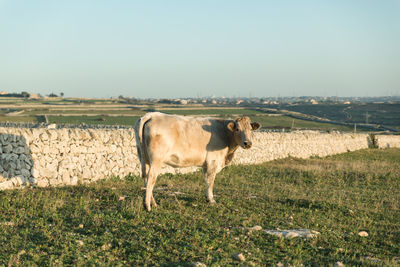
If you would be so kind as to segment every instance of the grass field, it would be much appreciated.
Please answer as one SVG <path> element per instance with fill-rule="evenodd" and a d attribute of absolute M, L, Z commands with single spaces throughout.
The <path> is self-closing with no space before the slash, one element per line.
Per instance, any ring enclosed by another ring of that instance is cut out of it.
<path fill-rule="evenodd" d="M 0 122 L 9 122 L 26 123 L 35 123 L 39 122 L 40 119 L 38 117 L 34 116 L 25 116 L 11 117 L 13 118 L 6 116 L 1 116 L 0 114 Z"/>
<path fill-rule="evenodd" d="M 142 179 L 133 175 L 124 179 L 112 178 L 91 184 L 71 187 L 0 191 L 0 265 L 93 265 L 168 265 L 183 266 L 197 261 L 216 266 L 233 265 L 237 263 L 231 255 L 241 252 L 247 259 L 241 264 L 245 266 L 275 265 L 279 263 L 290 265 L 320 266 L 333 265 L 339 261 L 346 265 L 382 266 L 400 266 L 400 149 L 375 150 L 370 149 L 323 158 L 303 159 L 289 158 L 251 166 L 232 166 L 225 169 L 217 176 L 215 188 L 216 205 L 211 206 L 206 203 L 204 194 L 205 186 L 201 173 L 178 175 L 165 174 L 159 177 L 154 195 L 160 206 L 149 213 L 143 210 Z M 305 228 L 321 232 L 315 238 L 304 240 L 300 238 L 286 239 L 269 235 L 262 231 L 247 232 L 240 227 L 252 227 L 259 224 L 264 229 L 296 229 Z M 357 234 L 361 231 L 367 231 L 368 237 L 362 237 Z"/>
<path fill-rule="evenodd" d="M 287 116 L 281 116 L 255 115 L 251 113 L 249 114 L 244 113 L 243 115 L 249 116 L 252 121 L 256 121 L 260 123 L 264 129 L 271 129 L 269 128 L 280 129 L 282 128 L 291 129 L 293 125 L 293 129 L 305 129 L 328 130 L 353 131 L 353 128 L 345 126 L 329 124 L 291 118 Z M 49 123 L 66 124 L 80 124 L 82 123 L 96 125 L 96 124 L 117 125 L 133 126 L 139 117 L 140 116 L 128 116 L 125 114 L 120 116 L 112 115 L 114 116 L 104 115 L 90 115 L 92 116 L 85 115 L 75 116 L 71 115 L 55 116 L 48 116 L 49 120 Z M 212 114 L 222 118 L 235 117 L 230 115 L 210 113 L 205 112 L 200 114 L 202 115 Z M 169 114 L 176 114 L 195 115 L 191 112 L 174 112 L 170 111 Z"/>
<path fill-rule="evenodd" d="M 300 129 L 325 130 L 353 131 L 353 127 L 344 126 L 299 119 L 294 119 L 287 116 L 275 116 L 250 107 L 230 106 L 204 106 L 200 104 L 181 105 L 173 104 L 150 104 L 146 103 L 138 104 L 134 104 L 118 99 L 96 99 L 60 98 L 36 100 L 28 99 L 24 100 L 16 98 L 5 98 L 0 100 L 0 122 L 23 122 L 40 123 L 45 121 L 47 115 L 49 123 L 64 124 L 114 125 L 121 125 L 130 126 L 134 124 L 138 118 L 147 112 L 152 111 L 158 111 L 171 114 L 199 116 L 214 116 L 224 118 L 233 118 L 239 116 L 249 116 L 252 120 L 260 122 L 264 129 L 283 129 L 287 130 L 291 129 L 295 130 Z M 288 108 L 301 109 L 307 114 L 313 114 L 316 112 L 320 115 L 329 115 L 338 113 L 338 116 L 342 116 L 342 106 L 334 105 L 321 105 L 321 110 L 306 106 L 288 106 Z M 358 128 L 359 132 L 365 129 Z M 394 116 L 398 113 L 393 111 Z M 396 105 L 388 105 L 391 107 Z M 377 119 L 382 119 L 382 116 Z M 320 114 L 318 112 L 324 112 Z"/>
<path fill-rule="evenodd" d="M 82 123 L 94 125 L 122 125 L 133 126 L 136 122 L 140 116 L 115 116 L 101 115 L 89 116 L 85 115 L 83 116 L 48 116 L 49 123 L 64 124 L 82 124 Z"/>
<path fill-rule="evenodd" d="M 325 105 L 327 104 L 309 105 L 302 104 L 296 105 L 281 105 L 280 108 L 303 113 L 333 120 L 351 123 L 367 123 L 365 122 L 395 127 L 400 127 L 400 103 L 395 103 L 391 104 L 387 103 L 364 103 L 360 104 L 354 103 L 352 104 L 335 104 Z"/>
<path fill-rule="evenodd" d="M 338 125 L 328 123 L 324 123 L 311 121 L 292 118 L 288 116 L 249 116 L 252 121 L 256 121 L 260 123 L 264 129 L 273 128 L 283 128 L 290 129 L 293 127 L 294 130 L 299 129 L 322 130 L 333 130 L 346 131 L 348 132 L 353 130 L 353 128 L 348 126 Z"/>
<path fill-rule="evenodd" d="M 262 112 L 257 110 L 247 109 L 224 108 L 217 109 L 210 108 L 208 109 L 162 109 L 158 111 L 171 114 L 182 115 L 188 115 L 192 116 L 201 115 L 207 115 L 228 116 L 235 116 L 233 115 L 248 116 L 254 115 L 256 114 L 261 115 L 265 114 Z"/>

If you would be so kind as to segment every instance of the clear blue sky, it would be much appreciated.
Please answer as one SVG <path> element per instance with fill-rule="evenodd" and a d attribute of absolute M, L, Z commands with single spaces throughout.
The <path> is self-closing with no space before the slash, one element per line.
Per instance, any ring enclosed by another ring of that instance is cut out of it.
<path fill-rule="evenodd" d="M 359 96 L 400 95 L 400 0 L 351 0 L 311 1 L 197 0 L 128 1 L 46 0 L 0 0 L 0 91 L 18 92 L 25 91 L 44 94 L 64 92 L 65 96 L 93 97 L 130 96 L 144 98 L 206 96 L 295 96 L 308 95 L 331 96 Z"/>

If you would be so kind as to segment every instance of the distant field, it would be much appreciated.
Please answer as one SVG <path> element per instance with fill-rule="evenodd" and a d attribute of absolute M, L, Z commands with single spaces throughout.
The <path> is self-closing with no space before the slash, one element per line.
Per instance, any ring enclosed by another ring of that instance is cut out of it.
<path fill-rule="evenodd" d="M 251 119 L 258 122 L 262 124 L 263 128 L 284 128 L 288 129 L 289 128 L 298 129 L 303 129 L 326 130 L 350 131 L 354 131 L 353 127 L 344 126 L 340 125 L 336 125 L 328 123 L 323 123 L 304 120 L 296 119 L 286 116 L 250 116 Z"/>
<path fill-rule="evenodd" d="M 351 104 L 347 105 L 343 104 L 333 104 L 329 105 L 325 104 L 311 105 L 280 105 L 279 108 L 303 113 L 338 121 L 354 123 L 364 123 L 381 124 L 388 126 L 400 127 L 400 104 L 376 104 L 370 103 L 368 104 Z"/>
<path fill-rule="evenodd" d="M 159 111 L 162 112 L 171 114 L 184 115 L 208 115 L 227 116 L 231 116 L 236 115 L 247 116 L 257 114 L 265 114 L 262 112 L 257 110 L 245 109 L 215 109 L 209 108 L 211 109 L 171 109 L 173 110 L 167 109 L 163 109 Z"/>
<path fill-rule="evenodd" d="M 295 119 L 285 116 L 253 116 L 248 114 L 252 121 L 256 121 L 262 124 L 263 129 L 280 129 L 282 128 L 291 129 L 293 125 L 293 129 L 304 129 L 327 130 L 352 131 L 354 129 L 350 127 L 325 123 L 321 123 L 303 120 Z M 96 124 L 119 125 L 133 125 L 140 116 L 110 116 L 105 115 L 101 116 L 49 116 L 49 122 L 62 124 L 66 123 L 71 124 L 78 124 L 82 123 L 89 124 Z M 208 113 L 203 115 L 209 115 Z M 209 113 L 214 115 L 214 113 Z M 221 117 L 226 117 L 226 115 Z"/>
<path fill-rule="evenodd" d="M 16 117 L 0 116 L 0 122 L 13 122 L 36 123 L 40 121 L 40 118 L 39 118 L 35 116 L 20 116 Z"/>
<path fill-rule="evenodd" d="M 49 110 L 47 109 L 28 111 L 24 112 L 24 115 L 45 115 L 43 114 L 52 115 L 120 115 L 124 116 L 129 115 L 133 115 L 140 116 L 145 114 L 146 112 L 139 110 L 134 110 L 126 108 L 118 108 L 110 109 L 104 108 L 101 108 L 97 109 L 74 109 L 76 110 L 71 109 L 67 110 L 61 109 L 53 109 Z"/>
<path fill-rule="evenodd" d="M 267 114 L 261 111 L 252 109 L 213 109 L 185 110 L 181 110 L 175 109 L 173 110 L 162 110 L 162 112 L 173 114 L 184 115 L 214 115 L 222 117 L 249 116 L 252 121 L 256 121 L 261 123 L 264 129 L 273 128 L 288 128 L 301 129 L 315 129 L 347 131 L 352 131 L 354 127 L 350 127 L 325 123 L 316 122 L 304 120 L 296 119 L 286 116 L 276 116 L 276 114 Z"/>
<path fill-rule="evenodd" d="M 95 124 L 104 125 L 118 125 L 133 126 L 136 122 L 140 116 L 109 116 L 104 116 L 48 116 L 49 123 L 66 124 L 88 124 L 97 125 Z"/>
<path fill-rule="evenodd" d="M 277 116 L 277 114 L 269 114 L 253 108 L 239 107 L 235 106 L 229 107 L 209 107 L 198 104 L 192 105 L 174 105 L 170 104 L 152 105 L 136 105 L 115 99 L 111 100 L 81 99 L 65 99 L 61 98 L 40 100 L 0 99 L 0 122 L 8 121 L 13 122 L 43 122 L 46 115 L 49 123 L 68 124 L 109 125 L 123 125 L 130 126 L 134 124 L 138 118 L 147 112 L 152 111 L 158 111 L 171 114 L 199 116 L 214 116 L 224 118 L 233 118 L 239 116 L 249 116 L 252 120 L 260 122 L 264 129 L 279 129 L 292 130 L 301 129 L 326 130 L 353 131 L 353 127 L 344 126 L 292 118 L 287 116 Z M 342 109 L 350 106 L 343 105 L 299 105 L 297 106 L 285 106 L 283 108 L 299 110 L 321 116 L 332 114 L 334 119 L 341 116 Z M 396 116 L 395 107 L 387 117 Z M 356 129 L 361 132 L 364 129 Z"/>
<path fill-rule="evenodd" d="M 167 174 L 160 176 L 155 187 L 154 195 L 160 206 L 147 213 L 143 207 L 143 180 L 136 176 L 103 180 L 92 184 L 57 188 L 40 188 L 0 191 L 0 265 L 17 266 L 60 266 L 64 265 L 83 266 L 186 266 L 194 262 L 201 262 L 209 266 L 227 266 L 238 265 L 231 255 L 242 252 L 246 260 L 240 266 L 275 266 L 280 263 L 284 266 L 333 266 L 340 261 L 346 266 L 400 266 L 400 149 L 373 150 L 369 149 L 324 158 L 304 159 L 287 158 L 258 165 L 228 167 L 217 175 L 215 186 L 216 205 L 207 204 L 204 196 L 205 184 L 201 173 L 173 175 Z M 269 235 L 262 231 L 248 232 L 242 228 L 259 225 L 265 230 L 290 229 L 308 229 L 320 232 L 315 238 L 304 240 L 300 238 L 286 239 Z M 367 237 L 358 236 L 361 231 L 367 232 Z"/>

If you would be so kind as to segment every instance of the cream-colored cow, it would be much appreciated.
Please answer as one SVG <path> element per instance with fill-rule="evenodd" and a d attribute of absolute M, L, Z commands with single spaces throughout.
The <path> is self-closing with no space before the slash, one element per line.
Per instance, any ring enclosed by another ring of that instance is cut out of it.
<path fill-rule="evenodd" d="M 142 173 L 142 177 L 145 178 L 146 193 L 145 200 L 145 205 L 148 211 L 152 210 L 150 205 L 157 206 L 152 194 L 153 188 L 162 165 L 165 164 L 175 167 L 201 166 L 205 175 L 205 179 L 207 186 L 206 196 L 209 203 L 215 203 L 213 195 L 213 185 L 216 174 L 224 167 L 232 161 L 234 153 L 239 146 L 246 149 L 252 146 L 251 131 L 260 128 L 260 124 L 256 122 L 251 123 L 249 117 L 240 117 L 235 120 L 227 120 L 212 118 L 201 118 L 170 115 L 156 112 L 146 114 L 137 121 L 135 127 L 135 131 L 138 154 L 141 163 Z"/>

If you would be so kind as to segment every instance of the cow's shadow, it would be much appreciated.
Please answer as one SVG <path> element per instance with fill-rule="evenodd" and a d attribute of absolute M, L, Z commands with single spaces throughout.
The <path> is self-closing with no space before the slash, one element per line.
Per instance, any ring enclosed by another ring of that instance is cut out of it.
<path fill-rule="evenodd" d="M 227 121 L 223 120 L 216 119 L 210 121 L 211 125 L 203 125 L 202 128 L 205 131 L 211 133 L 210 139 L 206 147 L 207 151 L 211 152 L 212 151 L 217 151 L 226 148 L 230 143 L 233 137 L 233 133 L 227 128 Z"/>
<path fill-rule="evenodd" d="M 34 162 L 32 158 L 32 154 L 25 137 L 21 135 L 10 134 L 6 133 L 0 133 L 0 185 L 3 184 L 3 189 L 7 189 L 15 186 L 19 186 L 27 183 L 28 182 L 33 183 L 34 181 L 32 174 L 32 171 L 34 166 Z"/>

